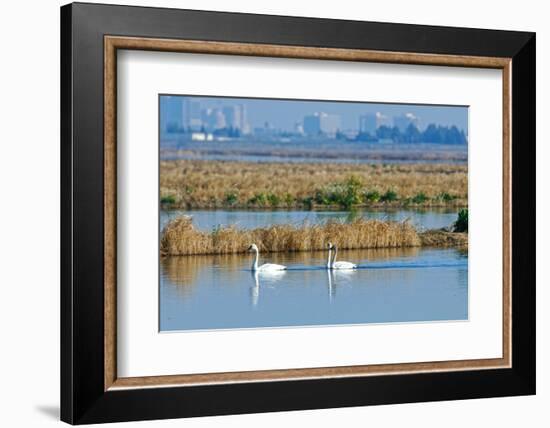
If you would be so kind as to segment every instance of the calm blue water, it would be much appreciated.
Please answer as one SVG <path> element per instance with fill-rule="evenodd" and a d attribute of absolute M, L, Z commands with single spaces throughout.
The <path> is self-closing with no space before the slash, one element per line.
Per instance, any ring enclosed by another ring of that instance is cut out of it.
<path fill-rule="evenodd" d="M 463 320 L 468 319 L 468 254 L 454 249 L 415 249 L 339 250 L 338 259 L 356 262 L 360 267 L 355 271 L 328 272 L 325 268 L 327 252 L 276 253 L 261 255 L 260 263 L 271 262 L 287 265 L 288 271 L 277 274 L 251 274 L 252 255 L 194 256 L 168 257 L 161 260 L 160 312 L 160 331 L 299 326 L 430 321 Z"/>
<path fill-rule="evenodd" d="M 160 220 L 161 230 L 170 219 L 184 215 L 192 215 L 194 226 L 201 230 L 210 231 L 220 226 L 236 225 L 238 228 L 249 229 L 268 226 L 276 224 L 292 224 L 299 225 L 305 222 L 312 224 L 322 223 L 330 220 L 349 221 L 359 217 L 384 220 L 401 221 L 408 219 L 416 227 L 420 229 L 429 229 L 446 227 L 450 226 L 457 218 L 457 209 L 411 210 L 402 209 L 393 211 L 367 210 L 347 211 L 312 211 L 278 210 L 274 211 L 234 210 L 179 210 L 161 211 Z"/>
<path fill-rule="evenodd" d="M 376 157 L 347 157 L 331 158 L 310 156 L 306 158 L 299 156 L 292 157 L 271 155 L 249 155 L 245 154 L 231 155 L 213 152 L 209 153 L 196 153 L 184 155 L 180 154 L 176 155 L 163 155 L 161 160 L 178 160 L 182 159 L 197 160 L 224 161 L 239 161 L 244 162 L 267 163 L 277 162 L 284 163 L 330 163 L 353 164 L 415 164 L 420 161 L 427 164 L 444 162 L 451 164 L 462 164 L 467 163 L 465 159 L 456 160 L 452 158 L 448 159 L 437 157 L 434 159 L 426 159 L 415 157 L 411 159 L 394 159 L 388 158 L 388 155 L 380 155 L 380 158 Z"/>
<path fill-rule="evenodd" d="M 255 162 L 297 162 L 366 163 L 380 164 L 385 163 L 394 163 L 401 164 L 422 162 L 427 163 L 467 163 L 467 145 L 423 144 L 387 144 L 350 141 L 336 141 L 332 139 L 283 141 L 277 140 L 237 140 L 205 142 L 190 141 L 173 135 L 163 135 L 162 144 L 164 149 L 170 148 L 174 150 L 161 152 L 162 160 L 185 159 L 222 160 L 231 160 Z M 176 148 L 180 152 L 173 152 Z"/>

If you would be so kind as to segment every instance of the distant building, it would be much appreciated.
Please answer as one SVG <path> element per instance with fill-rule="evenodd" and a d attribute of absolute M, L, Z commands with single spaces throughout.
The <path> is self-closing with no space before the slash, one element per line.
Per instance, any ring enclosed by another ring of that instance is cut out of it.
<path fill-rule="evenodd" d="M 304 117 L 303 122 L 303 130 L 306 135 L 311 136 L 316 136 L 322 134 L 327 136 L 334 137 L 336 133 L 341 127 L 340 116 L 332 114 L 328 114 L 323 112 L 318 112 Z"/>
<path fill-rule="evenodd" d="M 246 113 L 246 109 L 244 105 L 228 105 L 223 108 L 223 113 L 225 118 L 226 126 L 231 128 L 236 129 L 242 132 L 247 131 L 249 127 L 248 128 Z"/>
<path fill-rule="evenodd" d="M 376 133 L 376 129 L 378 128 L 377 117 L 375 113 L 369 113 L 363 115 L 359 117 L 359 129 L 361 133 L 367 133 L 373 135 Z"/>
<path fill-rule="evenodd" d="M 303 124 L 299 122 L 298 122 L 294 124 L 294 132 L 298 135 L 303 136 L 305 133 Z"/>
<path fill-rule="evenodd" d="M 229 105 L 223 107 L 223 112 L 225 119 L 226 125 L 236 129 L 240 129 L 241 125 L 241 116 L 240 109 L 235 105 Z"/>
<path fill-rule="evenodd" d="M 226 127 L 227 125 L 225 119 L 225 117 L 221 109 L 214 109 L 214 122 L 213 120 L 214 125 L 214 129 L 222 129 Z"/>
<path fill-rule="evenodd" d="M 160 127 L 162 132 L 179 132 L 183 127 L 184 120 L 183 109 L 183 101 L 181 97 L 169 96 L 162 96 L 160 99 Z"/>
<path fill-rule="evenodd" d="M 303 129 L 304 133 L 310 136 L 320 134 L 321 130 L 320 122 L 320 118 L 318 114 L 314 114 L 316 115 L 309 115 L 304 117 L 303 122 Z"/>
<path fill-rule="evenodd" d="M 382 126 L 389 126 L 391 125 L 389 117 L 379 112 L 374 113 L 369 113 L 359 116 L 359 129 L 360 133 L 367 133 L 373 136 L 376 134 L 376 130 Z"/>
<path fill-rule="evenodd" d="M 340 131 L 340 135 L 345 139 L 350 140 L 354 140 L 357 138 L 358 134 L 357 130 L 351 130 L 350 129 L 346 130 Z"/>
<path fill-rule="evenodd" d="M 185 120 L 186 128 L 191 131 L 196 131 L 201 129 L 203 125 L 202 121 L 201 112 L 201 107 L 200 102 L 187 98 L 185 105 Z"/>
<path fill-rule="evenodd" d="M 262 127 L 255 127 L 253 131 L 255 136 L 265 139 L 266 138 L 273 138 L 278 135 L 280 131 L 274 127 L 272 123 L 265 121 Z"/>
<path fill-rule="evenodd" d="M 191 140 L 194 141 L 213 141 L 213 136 L 211 133 L 199 132 L 192 132 L 191 135 Z"/>
<path fill-rule="evenodd" d="M 218 129 L 222 129 L 226 127 L 225 116 L 220 108 L 209 108 L 202 110 L 201 118 L 202 120 L 202 126 L 209 132 L 211 132 Z"/>
<path fill-rule="evenodd" d="M 250 134 L 251 130 L 251 128 L 248 122 L 248 117 L 246 107 L 245 105 L 240 105 L 241 120 L 241 124 L 240 133 L 246 135 L 246 134 Z"/>
<path fill-rule="evenodd" d="M 381 128 L 379 127 L 384 126 L 390 127 L 391 125 L 391 121 L 390 117 L 379 112 L 376 113 L 376 118 L 377 128 Z"/>
<path fill-rule="evenodd" d="M 418 128 L 419 124 L 419 119 L 414 114 L 410 113 L 406 113 L 398 116 L 395 116 L 393 120 L 394 122 L 394 126 L 395 126 L 402 132 L 406 131 L 406 130 L 411 124 Z"/>

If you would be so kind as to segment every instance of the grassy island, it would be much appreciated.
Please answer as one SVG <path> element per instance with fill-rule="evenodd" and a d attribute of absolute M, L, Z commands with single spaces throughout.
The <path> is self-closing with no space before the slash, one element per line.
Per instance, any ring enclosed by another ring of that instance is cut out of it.
<path fill-rule="evenodd" d="M 430 246 L 453 246 L 467 248 L 467 233 L 442 230 L 417 231 L 409 222 L 401 222 L 359 219 L 348 223 L 332 221 L 323 224 L 311 225 L 274 225 L 269 227 L 247 230 L 234 227 L 222 227 L 209 232 L 197 230 L 193 225 L 191 216 L 182 216 L 170 221 L 162 231 L 160 247 L 162 256 L 245 253 L 250 243 L 256 243 L 263 252 L 291 252 L 325 250 L 328 242 L 333 242 L 343 249 L 388 248 Z"/>

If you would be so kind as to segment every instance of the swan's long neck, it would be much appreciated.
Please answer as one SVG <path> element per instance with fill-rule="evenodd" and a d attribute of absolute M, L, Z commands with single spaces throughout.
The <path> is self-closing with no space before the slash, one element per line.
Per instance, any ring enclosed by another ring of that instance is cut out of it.
<path fill-rule="evenodd" d="M 258 249 L 254 249 L 255 253 L 255 255 L 253 263 L 251 269 L 254 271 L 256 271 L 258 268 L 259 250 Z"/>
<path fill-rule="evenodd" d="M 331 267 L 331 248 L 329 248 L 328 253 L 327 265 L 327 269 Z"/>
<path fill-rule="evenodd" d="M 335 245 L 334 250 L 334 254 L 332 260 L 332 265 L 333 267 L 336 261 L 337 253 L 337 248 Z"/>

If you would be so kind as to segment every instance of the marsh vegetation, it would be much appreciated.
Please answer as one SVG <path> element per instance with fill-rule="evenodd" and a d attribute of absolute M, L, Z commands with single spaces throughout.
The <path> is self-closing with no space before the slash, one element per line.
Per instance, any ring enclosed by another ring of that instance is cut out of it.
<path fill-rule="evenodd" d="M 195 228 L 191 216 L 182 216 L 169 221 L 162 231 L 160 245 L 161 254 L 173 256 L 189 255 L 245 253 L 250 243 L 256 243 L 262 252 L 293 252 L 326 250 L 327 242 L 333 242 L 343 249 L 393 248 L 426 246 L 467 247 L 467 234 L 440 230 L 418 231 L 407 221 L 402 222 L 359 219 L 348 222 L 329 221 L 322 224 L 311 224 L 294 225 L 286 224 L 250 229 L 240 229 L 235 226 L 219 227 L 211 231 L 202 231 Z"/>
<path fill-rule="evenodd" d="M 337 163 L 266 163 L 231 161 L 179 160 L 161 160 L 160 201 L 164 209 L 226 208 L 267 209 L 288 208 L 315 209 L 319 208 L 346 209 L 361 207 L 395 208 L 400 207 L 467 207 L 467 165 L 457 164 L 383 164 Z"/>

